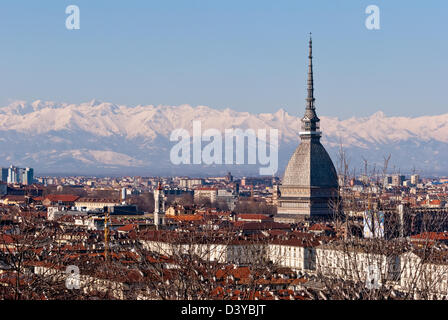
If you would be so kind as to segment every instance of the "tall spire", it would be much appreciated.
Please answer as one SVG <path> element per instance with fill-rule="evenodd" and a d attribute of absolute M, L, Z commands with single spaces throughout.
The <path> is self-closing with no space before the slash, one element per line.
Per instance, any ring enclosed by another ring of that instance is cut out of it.
<path fill-rule="evenodd" d="M 319 124 L 320 120 L 317 115 L 315 110 L 315 106 L 313 73 L 312 54 L 312 40 L 310 32 L 309 47 L 309 57 L 308 55 L 309 62 L 308 69 L 307 90 L 306 107 L 304 116 L 302 119 L 302 131 L 300 134 L 301 137 L 307 139 L 312 136 L 318 138 L 320 137 L 321 133 L 319 130 Z"/>
<path fill-rule="evenodd" d="M 309 109 L 314 109 L 314 100 L 315 102 L 314 95 L 314 88 L 313 75 L 312 54 L 312 40 L 311 33 L 310 31 L 309 50 L 309 57 L 308 55 L 309 60 L 308 73 L 307 87 L 308 95 L 306 99 L 307 103 L 306 108 Z"/>

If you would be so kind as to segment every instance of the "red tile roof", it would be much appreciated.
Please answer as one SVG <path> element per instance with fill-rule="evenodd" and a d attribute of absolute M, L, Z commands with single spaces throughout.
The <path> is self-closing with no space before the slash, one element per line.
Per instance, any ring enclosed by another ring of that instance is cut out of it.
<path fill-rule="evenodd" d="M 56 202 L 60 201 L 65 202 L 73 202 L 80 198 L 79 197 L 79 196 L 67 194 L 50 194 L 45 197 L 45 200 L 48 200 L 47 199 L 52 202 Z"/>
<path fill-rule="evenodd" d="M 117 228 L 117 231 L 125 232 L 129 232 L 133 230 L 138 226 L 134 224 L 130 224 Z"/>
<path fill-rule="evenodd" d="M 178 221 L 199 221 L 203 219 L 204 218 L 200 215 L 180 215 L 178 216 L 168 217 L 166 218 L 172 219 Z"/>
<path fill-rule="evenodd" d="M 411 239 L 414 240 L 433 240 L 437 241 L 448 240 L 448 232 L 425 232 L 423 233 L 411 236 Z"/>
<path fill-rule="evenodd" d="M 3 198 L 3 199 L 7 199 L 9 201 L 25 201 L 26 199 L 24 195 L 5 195 Z"/>
<path fill-rule="evenodd" d="M 273 219 L 268 216 L 263 214 L 238 214 L 238 219 L 251 220 L 271 220 Z"/>

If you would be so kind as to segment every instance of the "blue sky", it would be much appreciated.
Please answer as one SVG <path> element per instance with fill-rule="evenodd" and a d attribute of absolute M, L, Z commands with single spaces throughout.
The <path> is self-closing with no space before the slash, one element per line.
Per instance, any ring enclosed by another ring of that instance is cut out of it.
<path fill-rule="evenodd" d="M 77 103 L 98 99 L 119 104 L 191 104 L 253 112 L 276 112 L 280 107 L 293 114 L 302 114 L 305 103 L 308 32 L 313 32 L 316 104 L 319 114 L 344 119 L 353 116 L 367 116 L 381 109 L 387 115 L 417 116 L 447 113 L 448 2 L 444 0 L 419 1 L 407 0 L 346 0 L 280 1 L 250 0 L 160 0 L 156 1 L 56 0 L 39 1 L 3 0 L 0 7 L 0 104 L 5 105 L 14 100 L 48 100 Z M 72 4 L 78 5 L 81 12 L 81 29 L 69 31 L 65 27 L 65 7 Z M 380 7 L 381 30 L 368 30 L 364 24 L 366 18 L 365 9 L 370 3 Z"/>

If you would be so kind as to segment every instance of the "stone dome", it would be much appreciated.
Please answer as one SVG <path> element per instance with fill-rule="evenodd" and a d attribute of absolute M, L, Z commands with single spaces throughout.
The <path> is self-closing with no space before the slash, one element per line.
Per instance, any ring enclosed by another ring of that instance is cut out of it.
<path fill-rule="evenodd" d="M 313 187 L 336 188 L 338 187 L 338 179 L 336 171 L 332 161 L 328 153 L 319 141 L 314 139 L 312 140 L 302 140 L 301 144 L 297 147 L 290 160 L 286 168 L 282 181 L 282 186 L 306 186 Z"/>

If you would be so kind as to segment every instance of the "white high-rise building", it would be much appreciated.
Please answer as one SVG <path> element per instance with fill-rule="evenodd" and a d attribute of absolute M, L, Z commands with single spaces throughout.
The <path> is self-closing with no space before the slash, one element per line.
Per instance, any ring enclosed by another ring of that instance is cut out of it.
<path fill-rule="evenodd" d="M 154 191 L 154 199 L 155 203 L 154 210 L 154 224 L 157 226 L 161 224 L 164 225 L 165 223 L 165 197 L 163 189 L 161 184 L 159 183 L 157 188 Z"/>
<path fill-rule="evenodd" d="M 34 172 L 33 168 L 25 168 L 24 174 L 23 177 L 23 184 L 28 185 L 33 184 L 34 182 Z"/>
<path fill-rule="evenodd" d="M 8 173 L 7 182 L 10 183 L 19 183 L 19 168 L 15 167 L 12 164 L 8 169 Z"/>
<path fill-rule="evenodd" d="M 414 174 L 412 175 L 411 176 L 411 184 L 416 185 L 420 182 L 420 176 L 418 174 Z"/>
<path fill-rule="evenodd" d="M 19 168 L 12 165 L 8 168 L 2 168 L 2 181 L 3 179 L 7 180 L 5 182 L 13 184 L 20 183 L 27 185 L 34 183 L 34 172 L 33 168 Z"/>
<path fill-rule="evenodd" d="M 126 188 L 123 187 L 121 191 L 121 198 L 122 204 L 126 204 L 126 198 L 127 192 Z"/>

